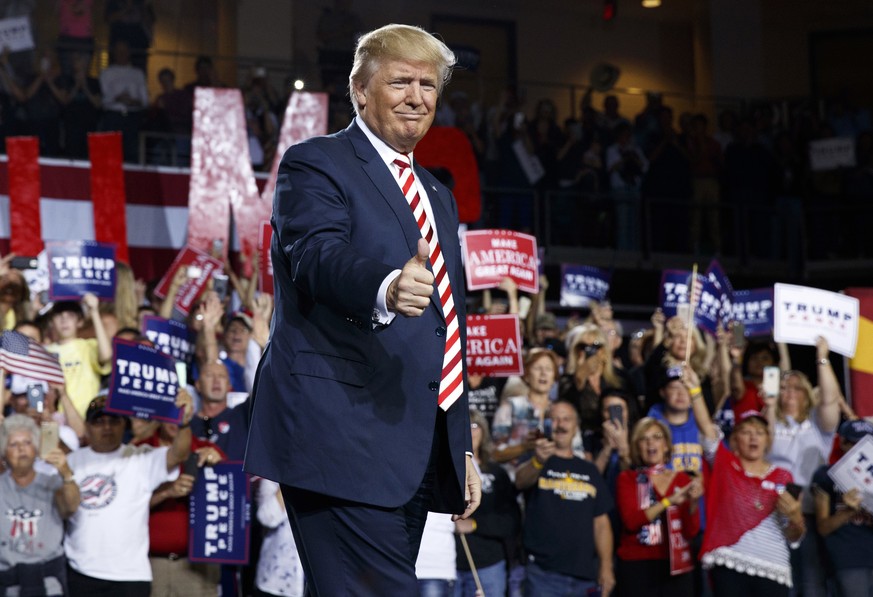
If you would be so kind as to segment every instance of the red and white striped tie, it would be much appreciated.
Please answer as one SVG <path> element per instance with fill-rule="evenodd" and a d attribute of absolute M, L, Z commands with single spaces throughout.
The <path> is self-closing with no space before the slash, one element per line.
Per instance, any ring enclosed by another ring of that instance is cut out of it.
<path fill-rule="evenodd" d="M 448 410 L 463 393 L 463 374 L 460 331 L 450 283 L 441 248 L 423 206 L 415 181 L 415 177 L 408 158 L 400 155 L 393 163 L 397 166 L 401 189 L 411 208 L 422 235 L 429 245 L 429 258 L 435 278 L 443 312 L 446 320 L 446 338 L 442 371 L 439 387 L 438 405 L 444 410 Z"/>

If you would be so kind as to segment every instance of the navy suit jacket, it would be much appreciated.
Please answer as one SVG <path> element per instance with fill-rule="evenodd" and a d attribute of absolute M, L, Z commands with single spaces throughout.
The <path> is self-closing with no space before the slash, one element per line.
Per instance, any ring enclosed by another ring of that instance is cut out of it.
<path fill-rule="evenodd" d="M 252 398 L 252 416 L 245 465 L 248 472 L 294 487 L 380 507 L 399 507 L 411 499 L 421 482 L 430 456 L 437 414 L 437 401 L 445 341 L 445 322 L 437 293 L 421 317 L 396 317 L 390 325 L 373 328 L 372 319 L 378 289 L 390 272 L 401 268 L 416 252 L 420 232 L 396 179 L 362 131 L 354 122 L 348 129 L 331 136 L 314 138 L 289 148 L 279 166 L 272 218 L 275 307 L 270 340 L 259 366 Z M 445 435 L 437 469 L 437 493 L 431 510 L 458 513 L 464 512 L 465 454 L 471 447 L 467 392 L 445 414 Z M 465 348 L 465 283 L 460 256 L 457 208 L 451 193 L 423 168 L 415 166 L 415 174 L 427 190 L 452 289 Z"/>

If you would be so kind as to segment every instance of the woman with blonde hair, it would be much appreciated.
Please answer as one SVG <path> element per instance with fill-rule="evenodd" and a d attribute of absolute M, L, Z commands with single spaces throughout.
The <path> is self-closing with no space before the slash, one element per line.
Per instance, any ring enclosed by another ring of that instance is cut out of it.
<path fill-rule="evenodd" d="M 618 561 L 618 580 L 617 595 L 631 597 L 642 594 L 669 597 L 693 596 L 694 591 L 693 573 L 694 563 L 688 543 L 699 532 L 700 524 L 697 503 L 704 491 L 700 479 L 692 479 L 688 474 L 668 469 L 666 465 L 670 462 L 672 441 L 669 428 L 662 422 L 649 416 L 640 420 L 633 429 L 630 445 L 631 460 L 634 468 L 623 471 L 618 477 L 616 491 L 616 505 L 623 524 L 617 551 Z"/>
<path fill-rule="evenodd" d="M 119 329 L 130 328 L 139 329 L 138 314 L 139 303 L 137 295 L 136 281 L 132 269 L 126 263 L 119 261 L 116 264 L 116 285 L 114 305 L 114 313 L 117 319 Z"/>
<path fill-rule="evenodd" d="M 494 442 L 497 446 L 494 453 L 494 459 L 501 463 L 513 461 L 533 448 L 538 432 L 543 430 L 545 417 L 550 404 L 550 392 L 557 379 L 559 368 L 557 356 L 550 350 L 542 348 L 533 348 L 528 353 L 524 361 L 524 373 L 522 378 L 528 389 L 527 395 L 512 396 L 503 401 L 496 411 L 493 419 L 492 428 Z"/>
<path fill-rule="evenodd" d="M 696 326 L 692 327 L 689 340 L 688 321 L 676 315 L 665 321 L 660 309 L 652 318 L 656 338 L 662 337 L 661 341 L 652 352 L 646 361 L 644 368 L 646 383 L 646 401 L 644 407 L 646 412 L 660 400 L 658 383 L 664 371 L 671 367 L 680 366 L 687 361 L 702 382 L 703 391 L 707 406 L 713 411 L 715 403 L 708 374 L 715 355 L 715 344 L 708 335 L 704 340 L 704 336 Z"/>
<path fill-rule="evenodd" d="M 819 387 L 814 389 L 807 376 L 800 371 L 790 370 L 783 373 L 778 395 L 764 396 L 764 413 L 773 432 L 773 443 L 768 455 L 771 462 L 790 471 L 796 483 L 802 487 L 801 504 L 808 532 L 799 549 L 791 555 L 795 574 L 794 582 L 802 589 L 803 594 L 825 594 L 825 573 L 821 563 L 823 555 L 819 549 L 819 538 L 816 531 L 814 498 L 810 491 L 812 477 L 818 468 L 827 463 L 840 417 L 841 390 L 829 359 L 829 344 L 821 336 L 816 342 L 816 358 Z"/>
<path fill-rule="evenodd" d="M 625 383 L 614 371 L 611 353 L 608 349 L 606 337 L 601 329 L 593 324 L 584 324 L 571 331 L 572 337 L 570 343 L 565 375 L 559 380 L 558 397 L 574 404 L 579 414 L 581 432 L 584 437 L 600 430 L 602 419 L 599 407 L 600 398 L 607 390 L 624 389 Z"/>

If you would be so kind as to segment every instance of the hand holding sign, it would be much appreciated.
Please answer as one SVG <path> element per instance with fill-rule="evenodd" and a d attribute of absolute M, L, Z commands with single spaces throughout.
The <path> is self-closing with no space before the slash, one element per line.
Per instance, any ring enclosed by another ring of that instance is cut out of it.
<path fill-rule="evenodd" d="M 426 241 L 422 238 L 418 240 L 417 253 L 404 266 L 399 275 L 389 286 L 386 297 L 387 309 L 408 317 L 417 317 L 422 315 L 430 302 L 430 298 L 434 291 L 434 276 L 427 268 L 429 256 L 429 247 Z"/>
<path fill-rule="evenodd" d="M 194 413 L 193 406 L 193 399 L 186 389 L 180 388 L 176 397 L 175 406 L 181 410 L 181 417 L 180 426 L 186 426 L 190 423 Z"/>

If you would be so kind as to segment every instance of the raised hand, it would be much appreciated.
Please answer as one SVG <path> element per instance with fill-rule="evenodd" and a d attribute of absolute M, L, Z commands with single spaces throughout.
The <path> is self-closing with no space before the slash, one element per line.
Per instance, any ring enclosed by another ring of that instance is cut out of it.
<path fill-rule="evenodd" d="M 417 253 L 403 267 L 400 274 L 389 286 L 386 298 L 388 310 L 398 313 L 407 317 L 418 317 L 422 315 L 429 304 L 431 296 L 434 291 L 434 276 L 427 268 L 429 256 L 429 246 L 423 238 L 418 241 Z"/>

